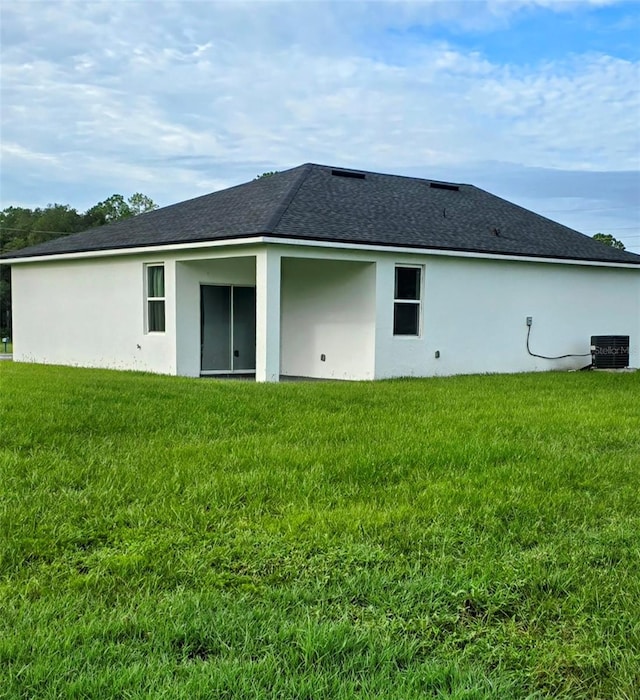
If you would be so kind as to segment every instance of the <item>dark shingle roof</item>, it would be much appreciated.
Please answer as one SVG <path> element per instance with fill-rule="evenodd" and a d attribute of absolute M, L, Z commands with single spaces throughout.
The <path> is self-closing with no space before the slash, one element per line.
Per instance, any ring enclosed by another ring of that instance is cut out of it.
<path fill-rule="evenodd" d="M 11 253 L 10 258 L 232 239 L 261 235 L 285 238 L 515 255 L 640 264 L 640 256 L 613 248 L 471 185 L 438 183 L 422 179 L 366 172 L 338 170 L 327 166 L 307 164 L 271 176 L 156 210 L 136 217 L 85 232 L 64 237 Z"/>

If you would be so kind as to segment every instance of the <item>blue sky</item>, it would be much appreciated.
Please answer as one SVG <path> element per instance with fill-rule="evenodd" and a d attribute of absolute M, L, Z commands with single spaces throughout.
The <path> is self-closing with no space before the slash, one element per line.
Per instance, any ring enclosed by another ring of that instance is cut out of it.
<path fill-rule="evenodd" d="M 627 2 L 600 6 L 587 3 L 572 8 L 566 1 L 563 8 L 557 3 L 545 7 L 534 3 L 523 7 L 501 20 L 497 18 L 489 25 L 479 26 L 476 30 L 441 21 L 431 27 L 417 24 L 399 32 L 392 30 L 393 35 L 414 42 L 430 42 L 444 40 L 466 50 L 479 52 L 491 62 L 523 66 L 551 60 L 557 61 L 573 54 L 603 53 L 636 62 L 640 56 L 640 13 L 635 3 Z M 473 13 L 475 2 L 467 2 L 468 12 Z"/>
<path fill-rule="evenodd" d="M 1 9 L 2 167 L 0 205 L 41 206 L 51 202 L 69 203 L 81 210 L 115 192 L 127 195 L 139 190 L 164 205 L 252 179 L 261 172 L 312 162 L 472 183 L 587 233 L 609 232 L 640 253 L 640 2 L 607 0 L 528 0 L 408 1 L 162 2 L 158 0 L 113 0 L 109 2 L 4 0 Z"/>

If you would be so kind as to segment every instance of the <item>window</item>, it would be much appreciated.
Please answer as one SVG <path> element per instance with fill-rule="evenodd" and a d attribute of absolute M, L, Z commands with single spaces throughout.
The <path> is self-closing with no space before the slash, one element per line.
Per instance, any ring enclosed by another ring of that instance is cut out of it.
<path fill-rule="evenodd" d="M 146 276 L 147 332 L 165 332 L 165 292 L 164 265 L 146 265 Z"/>
<path fill-rule="evenodd" d="M 421 267 L 395 267 L 394 313 L 393 332 L 395 336 L 418 336 L 420 331 L 421 283 Z"/>

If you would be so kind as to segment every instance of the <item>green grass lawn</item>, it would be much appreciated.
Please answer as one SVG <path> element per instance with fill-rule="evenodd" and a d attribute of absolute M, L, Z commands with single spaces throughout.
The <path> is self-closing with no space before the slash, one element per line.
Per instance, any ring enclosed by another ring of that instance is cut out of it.
<path fill-rule="evenodd" d="M 14 698 L 565 698 L 632 699 L 640 694 L 640 374 L 579 373 L 464 377 L 367 383 L 292 383 L 269 385 L 2 363 L 0 375 L 0 697 Z"/>

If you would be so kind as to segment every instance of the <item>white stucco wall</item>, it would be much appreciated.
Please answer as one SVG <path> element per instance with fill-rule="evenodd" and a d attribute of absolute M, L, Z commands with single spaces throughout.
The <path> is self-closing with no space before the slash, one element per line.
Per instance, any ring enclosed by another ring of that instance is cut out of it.
<path fill-rule="evenodd" d="M 137 256 L 61 262 L 23 263 L 12 267 L 12 281 L 14 361 L 138 370 L 175 374 L 175 304 L 166 303 L 166 333 L 145 333 L 144 320 L 145 297 L 144 292 L 144 264 L 165 262 L 165 291 L 168 300 L 174 296 L 174 266 L 172 262 L 153 256 L 143 258 Z"/>
<path fill-rule="evenodd" d="M 200 373 L 200 283 L 256 285 L 259 377 L 282 375 L 354 379 L 579 368 L 589 363 L 589 357 L 551 361 L 530 357 L 526 351 L 526 316 L 532 316 L 531 349 L 540 354 L 588 353 L 590 336 L 616 334 L 631 336 L 631 366 L 640 367 L 640 270 L 582 265 L 410 254 L 405 252 L 352 250 L 306 245 L 272 245 L 268 261 L 265 245 L 251 244 L 207 249 L 60 261 L 22 262 L 12 267 L 14 318 L 14 360 L 139 370 L 196 376 Z M 394 265 L 423 265 L 423 286 L 421 336 L 414 338 L 393 336 Z M 144 263 L 165 263 L 166 333 L 146 334 L 144 328 Z M 279 313 L 279 332 L 261 340 L 261 327 Z"/>
<path fill-rule="evenodd" d="M 591 335 L 629 335 L 631 346 L 630 365 L 640 368 L 640 270 L 575 265 L 429 256 L 384 256 L 377 266 L 377 292 L 376 377 L 445 375 L 463 373 L 514 372 L 578 368 L 589 364 L 590 356 L 551 361 L 532 357 L 526 351 L 526 316 L 533 316 L 530 343 L 531 352 L 551 356 L 573 353 L 589 353 Z M 394 264 L 424 264 L 424 276 L 422 333 L 419 338 L 394 337 L 392 332 L 393 306 L 388 300 L 393 300 Z"/>
<path fill-rule="evenodd" d="M 279 381 L 281 370 L 280 342 L 281 338 L 281 268 L 282 258 L 280 246 L 267 246 L 256 255 L 256 381 Z"/>
<path fill-rule="evenodd" d="M 374 379 L 375 317 L 375 264 L 368 262 L 283 257 L 281 271 L 281 374 L 289 376 L 346 379 Z"/>

